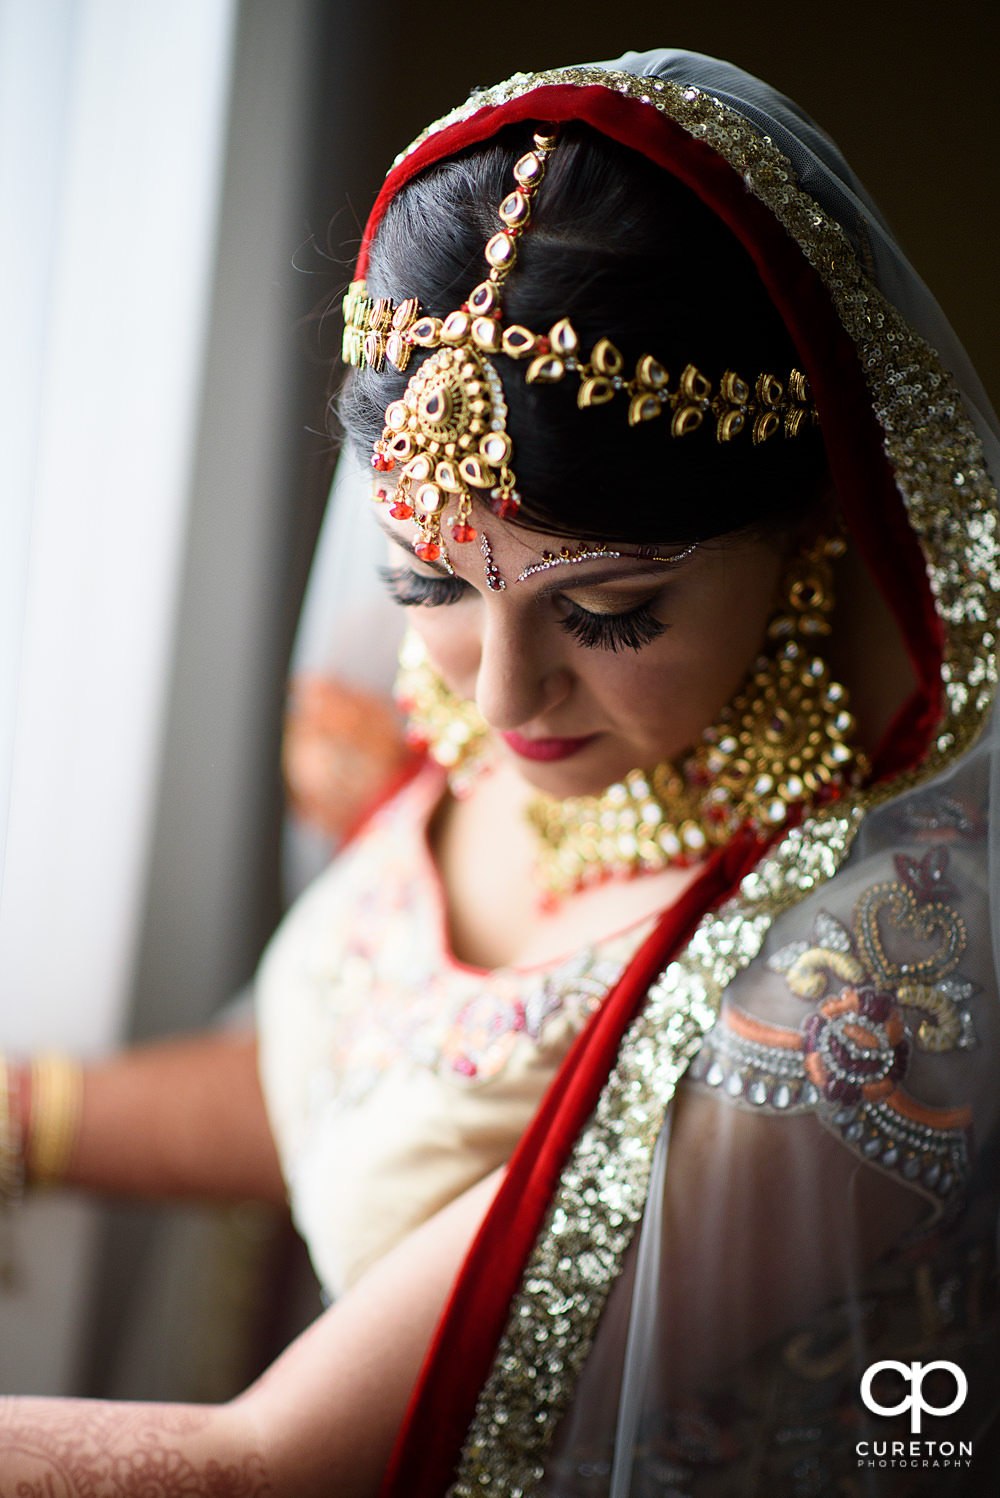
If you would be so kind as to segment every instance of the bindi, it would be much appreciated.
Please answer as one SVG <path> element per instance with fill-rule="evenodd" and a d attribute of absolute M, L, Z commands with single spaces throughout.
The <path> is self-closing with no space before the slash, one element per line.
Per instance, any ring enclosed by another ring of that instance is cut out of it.
<path fill-rule="evenodd" d="M 506 584 L 497 569 L 488 537 L 484 532 L 481 536 L 480 546 L 484 559 L 484 568 L 488 587 L 490 591 L 497 592 L 505 590 Z"/>

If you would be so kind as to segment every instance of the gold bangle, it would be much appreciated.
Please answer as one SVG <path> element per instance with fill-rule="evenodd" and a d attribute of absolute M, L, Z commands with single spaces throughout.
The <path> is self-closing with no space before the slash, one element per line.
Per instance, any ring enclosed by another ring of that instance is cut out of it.
<path fill-rule="evenodd" d="M 34 1058 L 31 1064 L 31 1101 L 27 1148 L 25 1152 L 29 1176 L 33 1185 L 55 1185 L 63 1180 L 73 1155 L 79 1134 L 82 1109 L 83 1073 L 79 1063 L 63 1055 L 49 1054 Z"/>
<path fill-rule="evenodd" d="M 12 1070 L 4 1053 L 0 1051 L 0 1206 L 7 1207 L 17 1204 L 22 1194 L 24 1175 L 23 1143 L 18 1118 L 12 1103 Z"/>

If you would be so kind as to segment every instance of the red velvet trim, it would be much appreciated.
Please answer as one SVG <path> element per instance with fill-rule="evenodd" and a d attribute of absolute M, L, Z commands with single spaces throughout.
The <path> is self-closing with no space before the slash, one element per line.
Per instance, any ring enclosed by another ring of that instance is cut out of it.
<path fill-rule="evenodd" d="M 764 845 L 744 834 L 716 854 L 678 902 L 664 913 L 612 994 L 577 1039 L 513 1155 L 504 1182 L 472 1246 L 432 1343 L 381 1491 L 382 1498 L 439 1498 L 451 1481 L 457 1456 L 472 1418 L 479 1390 L 486 1378 L 528 1255 L 539 1233 L 559 1178 L 579 1133 L 594 1108 L 628 1026 L 637 1013 L 654 978 L 688 940 L 705 912 L 729 896 L 758 860 Z"/>
<path fill-rule="evenodd" d="M 822 281 L 781 226 L 720 157 L 654 109 L 602 87 L 549 86 L 437 133 L 390 173 L 369 220 L 357 274 L 364 275 L 369 241 L 388 203 L 404 182 L 426 167 L 518 120 L 582 120 L 674 173 L 723 219 L 748 250 L 794 341 L 818 405 L 835 480 L 851 530 L 906 639 L 920 687 L 896 718 L 875 759 L 880 776 L 894 773 L 922 757 L 940 710 L 941 632 L 921 555 L 892 476 L 854 346 L 839 322 Z M 383 1498 L 437 1498 L 447 1487 L 528 1255 L 537 1237 L 562 1168 L 598 1097 L 625 1030 L 654 975 L 684 943 L 706 910 L 726 896 L 761 853 L 743 839 L 713 861 L 676 907 L 666 913 L 615 992 L 578 1040 L 513 1157 L 507 1177 L 463 1267 L 414 1394 L 382 1491 Z"/>

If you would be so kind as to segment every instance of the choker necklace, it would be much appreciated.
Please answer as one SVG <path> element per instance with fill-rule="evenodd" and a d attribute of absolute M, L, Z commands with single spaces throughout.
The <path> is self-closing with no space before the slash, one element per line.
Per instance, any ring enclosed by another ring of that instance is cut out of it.
<path fill-rule="evenodd" d="M 868 774 L 866 756 L 851 742 L 855 727 L 846 689 L 832 678 L 825 660 L 813 649 L 816 637 L 828 634 L 833 593 L 829 558 L 842 554 L 845 545 L 840 538 L 819 541 L 788 563 L 782 588 L 783 604 L 768 625 L 769 650 L 756 659 L 747 683 L 690 751 L 647 770 L 636 769 L 598 795 L 560 799 L 539 793 L 529 804 L 528 818 L 539 837 L 537 875 L 545 897 L 554 900 L 599 880 L 691 865 L 726 843 L 743 826 L 766 836 L 783 827 L 794 807 L 831 801 Z M 493 761 L 493 741 L 474 704 L 454 697 L 429 664 L 420 638 L 410 633 L 404 642 L 396 697 L 408 718 L 408 742 L 427 753 L 446 769 L 455 795 L 467 795 L 475 778 Z"/>

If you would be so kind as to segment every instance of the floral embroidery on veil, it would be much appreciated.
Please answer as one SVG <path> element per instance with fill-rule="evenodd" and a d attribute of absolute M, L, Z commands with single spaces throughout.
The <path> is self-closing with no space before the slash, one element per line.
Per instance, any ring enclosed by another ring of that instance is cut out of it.
<path fill-rule="evenodd" d="M 765 963 L 810 1010 L 798 1030 L 766 1022 L 729 1003 L 689 1072 L 691 1079 L 760 1111 L 779 1113 L 812 1111 L 855 1152 L 930 1197 L 935 1206 L 932 1221 L 959 1208 L 969 1171 L 972 1113 L 967 1107 L 939 1108 L 920 1101 L 904 1086 L 915 1051 L 938 1053 L 977 1046 L 970 1003 L 979 987 L 957 971 L 968 941 L 965 924 L 954 905 L 956 893 L 948 879 L 949 850 L 937 843 L 919 857 L 897 852 L 893 861 L 898 878 L 869 885 L 854 905 L 853 930 L 825 909 L 816 913 L 810 938 L 795 939 L 774 952 Z"/>

